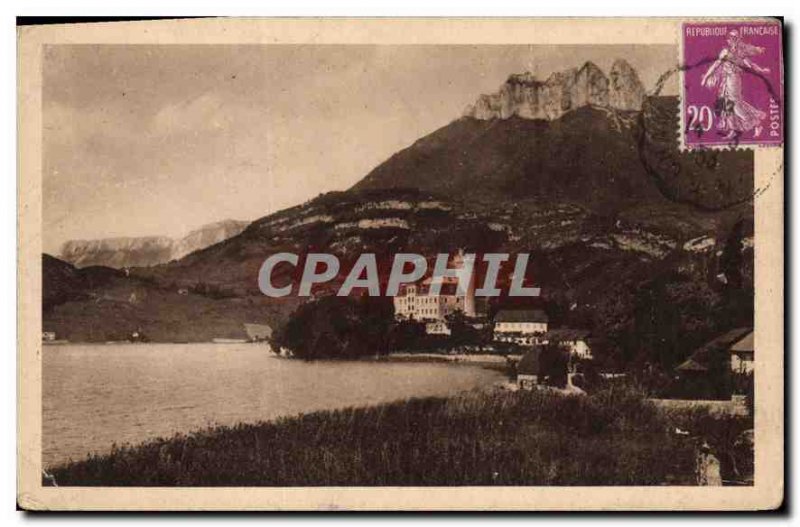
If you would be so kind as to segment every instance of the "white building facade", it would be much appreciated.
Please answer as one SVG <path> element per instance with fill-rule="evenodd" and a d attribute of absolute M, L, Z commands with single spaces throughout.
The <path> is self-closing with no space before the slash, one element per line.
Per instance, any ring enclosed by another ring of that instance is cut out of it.
<path fill-rule="evenodd" d="M 591 349 L 588 343 L 590 332 L 587 330 L 563 328 L 561 329 L 553 329 L 546 333 L 542 338 L 542 344 L 556 343 L 567 348 L 571 356 L 581 359 L 593 359 Z"/>
<path fill-rule="evenodd" d="M 429 294 L 429 288 L 427 284 L 411 284 L 401 288 L 399 295 L 393 298 L 395 316 L 398 320 L 407 319 L 412 319 L 420 321 L 429 321 L 444 320 L 446 316 L 458 310 L 462 311 L 468 316 L 475 316 L 474 309 L 468 309 L 469 303 L 466 296 L 460 296 L 456 294 L 456 289 L 453 284 L 444 284 L 439 295 Z"/>
<path fill-rule="evenodd" d="M 460 311 L 468 317 L 476 317 L 475 286 L 475 281 L 473 272 L 463 294 L 458 294 L 458 279 L 453 277 L 444 277 L 439 294 L 431 294 L 431 277 L 416 283 L 402 286 L 398 295 L 393 298 L 395 318 L 399 320 L 406 320 L 411 319 L 424 322 L 443 322 L 449 314 Z M 463 252 L 460 251 L 452 260 L 452 269 L 459 269 L 463 264 Z M 449 334 L 449 329 L 445 332 L 441 324 L 429 326 L 433 329 L 429 333 Z"/>
<path fill-rule="evenodd" d="M 731 354 L 730 365 L 733 373 L 742 374 L 751 374 L 754 370 L 754 337 L 752 331 L 731 346 L 730 350 Z"/>
<path fill-rule="evenodd" d="M 511 342 L 525 345 L 538 343 L 538 339 L 547 332 L 548 326 L 548 318 L 544 311 L 537 309 L 531 310 L 501 310 L 495 315 L 494 339 L 501 342 Z"/>

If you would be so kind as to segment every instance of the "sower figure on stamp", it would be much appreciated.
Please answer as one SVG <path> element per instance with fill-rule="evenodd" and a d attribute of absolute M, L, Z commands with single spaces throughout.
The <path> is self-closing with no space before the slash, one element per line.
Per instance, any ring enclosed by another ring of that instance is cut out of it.
<path fill-rule="evenodd" d="M 718 106 L 720 113 L 720 120 L 717 127 L 722 131 L 727 131 L 725 138 L 730 139 L 745 132 L 753 130 L 754 137 L 759 137 L 763 130 L 762 122 L 767 114 L 744 100 L 742 93 L 742 74 L 747 70 L 762 74 L 769 74 L 769 68 L 759 66 L 751 61 L 749 57 L 763 53 L 765 48 L 745 43 L 737 30 L 731 30 L 727 37 L 727 47 L 722 49 L 718 59 L 709 67 L 702 80 L 702 85 L 710 89 L 716 88 L 718 95 Z"/>

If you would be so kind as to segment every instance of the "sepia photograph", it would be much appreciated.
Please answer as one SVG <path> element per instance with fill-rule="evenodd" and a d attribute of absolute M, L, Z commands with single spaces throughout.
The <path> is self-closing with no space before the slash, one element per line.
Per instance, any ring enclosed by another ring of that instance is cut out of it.
<path fill-rule="evenodd" d="M 720 20 L 548 21 L 528 43 L 509 21 L 507 42 L 471 38 L 467 22 L 461 39 L 393 42 L 370 36 L 398 21 L 332 21 L 328 32 L 298 21 L 270 21 L 261 42 L 142 38 L 145 29 L 192 27 L 190 21 L 107 24 L 124 38 L 41 38 L 19 32 L 36 53 L 37 119 L 28 123 L 40 145 L 21 174 L 21 206 L 29 197 L 33 212 L 20 209 L 21 265 L 34 289 L 21 288 L 21 371 L 41 387 L 21 403 L 22 427 L 31 430 L 30 464 L 23 467 L 42 502 L 62 491 L 127 487 L 214 488 L 350 488 L 506 489 L 587 487 L 613 495 L 637 487 L 665 489 L 637 503 L 658 507 L 672 492 L 720 492 L 719 508 L 770 507 L 782 500 L 782 468 L 783 269 L 773 258 L 783 252 L 783 25 L 776 18 Z M 586 43 L 564 37 L 578 23 L 596 30 Z M 452 508 L 505 509 L 483 502 L 452 498 Z M 355 38 L 327 39 L 336 27 L 352 27 Z M 639 35 L 638 40 L 610 36 L 617 24 Z M 403 509 L 449 508 L 441 504 L 403 503 Z M 502 36 L 505 25 L 497 19 L 484 28 Z M 389 508 L 365 496 L 357 507 Z M 424 27 L 431 35 L 446 24 L 442 18 Z M 549 508 L 528 500 L 508 508 Z M 214 21 L 209 35 L 237 21 Z"/>

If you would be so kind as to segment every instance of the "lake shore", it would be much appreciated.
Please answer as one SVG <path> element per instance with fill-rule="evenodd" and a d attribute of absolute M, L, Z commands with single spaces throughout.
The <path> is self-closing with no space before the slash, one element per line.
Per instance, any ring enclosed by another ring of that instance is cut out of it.
<path fill-rule="evenodd" d="M 415 397 L 448 396 L 478 388 L 490 387 L 507 378 L 503 372 L 477 364 L 461 363 L 427 363 L 366 360 L 350 361 L 308 361 L 281 358 L 270 352 L 267 345 L 239 344 L 72 344 L 49 346 L 43 351 L 42 461 L 45 467 L 109 452 L 112 444 L 138 444 L 157 437 L 169 437 L 177 432 L 187 433 L 218 425 L 233 426 L 239 423 L 252 423 L 318 411 L 391 402 Z"/>
<path fill-rule="evenodd" d="M 425 397 L 365 407 L 323 411 L 248 425 L 225 426 L 114 449 L 111 453 L 55 467 L 48 472 L 60 486 L 246 486 L 496 485 L 694 485 L 695 438 L 673 432 L 677 429 L 707 434 L 714 449 L 722 454 L 731 452 L 733 439 L 753 424 L 745 418 L 714 417 L 699 411 L 662 411 L 646 401 L 639 393 L 616 389 L 584 397 L 566 396 L 541 392 L 482 390 L 449 397 Z"/>
<path fill-rule="evenodd" d="M 384 355 L 377 356 L 373 360 L 380 362 L 409 363 L 420 363 L 443 364 L 476 366 L 501 372 L 508 375 L 511 370 L 511 363 L 519 360 L 520 356 L 514 355 L 508 356 L 484 353 L 456 353 L 444 351 L 429 351 L 427 352 L 394 352 Z"/>
<path fill-rule="evenodd" d="M 522 355 L 503 355 L 487 353 L 471 353 L 451 352 L 443 350 L 441 351 L 411 352 L 392 352 L 385 355 L 379 356 L 377 360 L 392 361 L 442 362 L 484 364 L 500 364 L 504 365 L 508 363 L 509 359 L 518 360 Z"/>

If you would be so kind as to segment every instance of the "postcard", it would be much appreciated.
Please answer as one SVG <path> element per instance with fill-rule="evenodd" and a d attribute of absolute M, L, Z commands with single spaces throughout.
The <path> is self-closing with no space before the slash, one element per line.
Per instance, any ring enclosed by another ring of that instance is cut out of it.
<path fill-rule="evenodd" d="M 18 505 L 27 510 L 499 511 L 672 510 L 752 511 L 780 508 L 784 494 L 783 25 L 779 18 L 687 19 L 199 19 L 20 26 L 19 31 Z"/>

